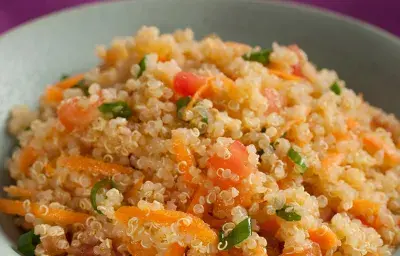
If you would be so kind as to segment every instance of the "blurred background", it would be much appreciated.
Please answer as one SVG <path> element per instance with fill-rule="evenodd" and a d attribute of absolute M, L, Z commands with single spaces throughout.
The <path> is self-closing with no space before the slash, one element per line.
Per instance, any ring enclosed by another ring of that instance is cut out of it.
<path fill-rule="evenodd" d="M 348 15 L 353 17 L 375 25 L 384 29 L 400 37 L 400 0 L 290 0 L 293 2 L 303 3 L 320 7 Z M 88 3 L 108 1 L 106 0 L 0 0 L 0 34 L 22 23 L 40 16 L 59 10 L 73 6 Z M 282 1 L 290 1 L 288 0 L 279 0 Z"/>

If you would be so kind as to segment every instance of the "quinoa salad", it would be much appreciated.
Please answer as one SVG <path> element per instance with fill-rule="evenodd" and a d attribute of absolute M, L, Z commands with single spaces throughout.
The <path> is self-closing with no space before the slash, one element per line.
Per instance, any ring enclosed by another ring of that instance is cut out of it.
<path fill-rule="evenodd" d="M 12 109 L 8 126 L 9 132 L 18 139 L 18 144 L 6 165 L 15 184 L 3 188 L 9 197 L 0 199 L 0 212 L 14 216 L 15 224 L 23 230 L 15 246 L 22 255 L 181 256 L 209 255 L 222 256 L 249 256 L 392 255 L 400 241 L 400 123 L 395 117 L 365 102 L 362 96 L 347 88 L 335 71 L 320 68 L 309 62 L 306 53 L 297 45 L 251 46 L 240 42 L 224 41 L 213 34 L 197 42 L 191 29 L 178 30 L 171 34 L 161 34 L 156 27 L 143 27 L 133 36 L 113 39 L 110 47 L 98 46 L 95 51 L 100 60 L 98 66 L 79 74 L 64 75 L 43 91 L 37 111 L 21 104 Z"/>

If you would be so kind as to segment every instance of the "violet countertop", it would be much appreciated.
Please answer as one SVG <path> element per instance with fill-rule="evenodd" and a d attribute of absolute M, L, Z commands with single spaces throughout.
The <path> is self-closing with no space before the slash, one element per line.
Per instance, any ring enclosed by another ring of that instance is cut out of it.
<path fill-rule="evenodd" d="M 380 27 L 400 37 L 400 0 L 292 0 L 296 2 L 309 4 L 328 9 L 348 15 L 362 20 Z M 105 1 L 103 0 L 0 0 L 0 34 L 15 26 L 35 18 L 61 9 L 85 3 Z"/>

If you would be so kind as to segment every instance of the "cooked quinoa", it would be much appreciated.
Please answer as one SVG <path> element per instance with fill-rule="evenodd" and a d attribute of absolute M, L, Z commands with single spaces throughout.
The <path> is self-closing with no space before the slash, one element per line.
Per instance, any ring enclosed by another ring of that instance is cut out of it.
<path fill-rule="evenodd" d="M 172 34 L 161 34 L 156 27 L 143 27 L 132 37 L 114 39 L 109 48 L 98 46 L 96 52 L 101 64 L 86 73 L 73 74 L 46 88 L 40 100 L 40 108 L 34 111 L 25 106 L 17 106 L 12 110 L 8 128 L 19 143 L 7 165 L 15 185 L 3 188 L 12 199 L 0 199 L 0 211 L 15 216 L 15 223 L 27 232 L 19 238 L 18 249 L 25 255 L 70 255 L 129 255 L 150 256 L 241 255 L 246 256 L 391 255 L 400 241 L 400 124 L 396 118 L 366 103 L 362 97 L 346 87 L 335 71 L 316 68 L 297 45 L 283 46 L 273 42 L 272 47 L 261 48 L 235 42 L 225 42 L 213 35 L 196 42 L 190 29 L 178 30 Z"/>

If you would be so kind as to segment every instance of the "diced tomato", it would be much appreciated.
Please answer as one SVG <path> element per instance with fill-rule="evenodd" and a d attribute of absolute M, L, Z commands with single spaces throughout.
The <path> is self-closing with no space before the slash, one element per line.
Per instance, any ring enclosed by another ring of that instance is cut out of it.
<path fill-rule="evenodd" d="M 75 129 L 83 129 L 87 127 L 93 121 L 98 117 L 100 113 L 97 108 L 100 104 L 100 102 L 92 104 L 88 106 L 84 107 L 79 104 L 79 98 L 73 98 L 73 99 L 63 102 L 60 106 L 57 113 L 60 121 L 69 132 Z"/>
<path fill-rule="evenodd" d="M 231 154 L 230 158 L 226 159 L 222 158 L 217 155 L 210 157 L 208 161 L 208 164 L 211 169 L 211 173 L 209 173 L 209 176 L 214 183 L 216 185 L 224 189 L 229 188 L 239 183 L 241 179 L 245 178 L 253 172 L 254 168 L 250 164 L 248 160 L 249 155 L 245 146 L 239 141 L 235 141 L 229 146 L 229 150 Z M 220 176 L 216 173 L 219 168 L 227 169 L 231 169 L 231 174 L 235 174 L 240 178 L 237 180 L 233 180 L 229 178 L 224 178 Z"/>
<path fill-rule="evenodd" d="M 193 73 L 189 72 L 183 72 L 183 71 L 176 74 L 173 81 L 174 87 L 175 92 L 184 96 L 193 96 L 199 88 L 206 84 L 207 80 L 205 77 L 199 76 Z"/>
<path fill-rule="evenodd" d="M 262 93 L 264 96 L 268 101 L 268 109 L 266 114 L 269 114 L 275 112 L 279 112 L 282 108 L 284 104 L 284 100 L 282 96 L 280 95 L 278 91 L 272 88 L 265 88 Z"/>
<path fill-rule="evenodd" d="M 292 74 L 300 77 L 304 77 L 301 66 L 301 64 L 300 64 L 303 60 L 303 56 L 300 49 L 297 44 L 293 44 L 288 46 L 288 48 L 294 52 L 295 52 L 299 59 L 299 63 L 297 64 L 292 66 L 293 72 L 292 70 Z"/>

